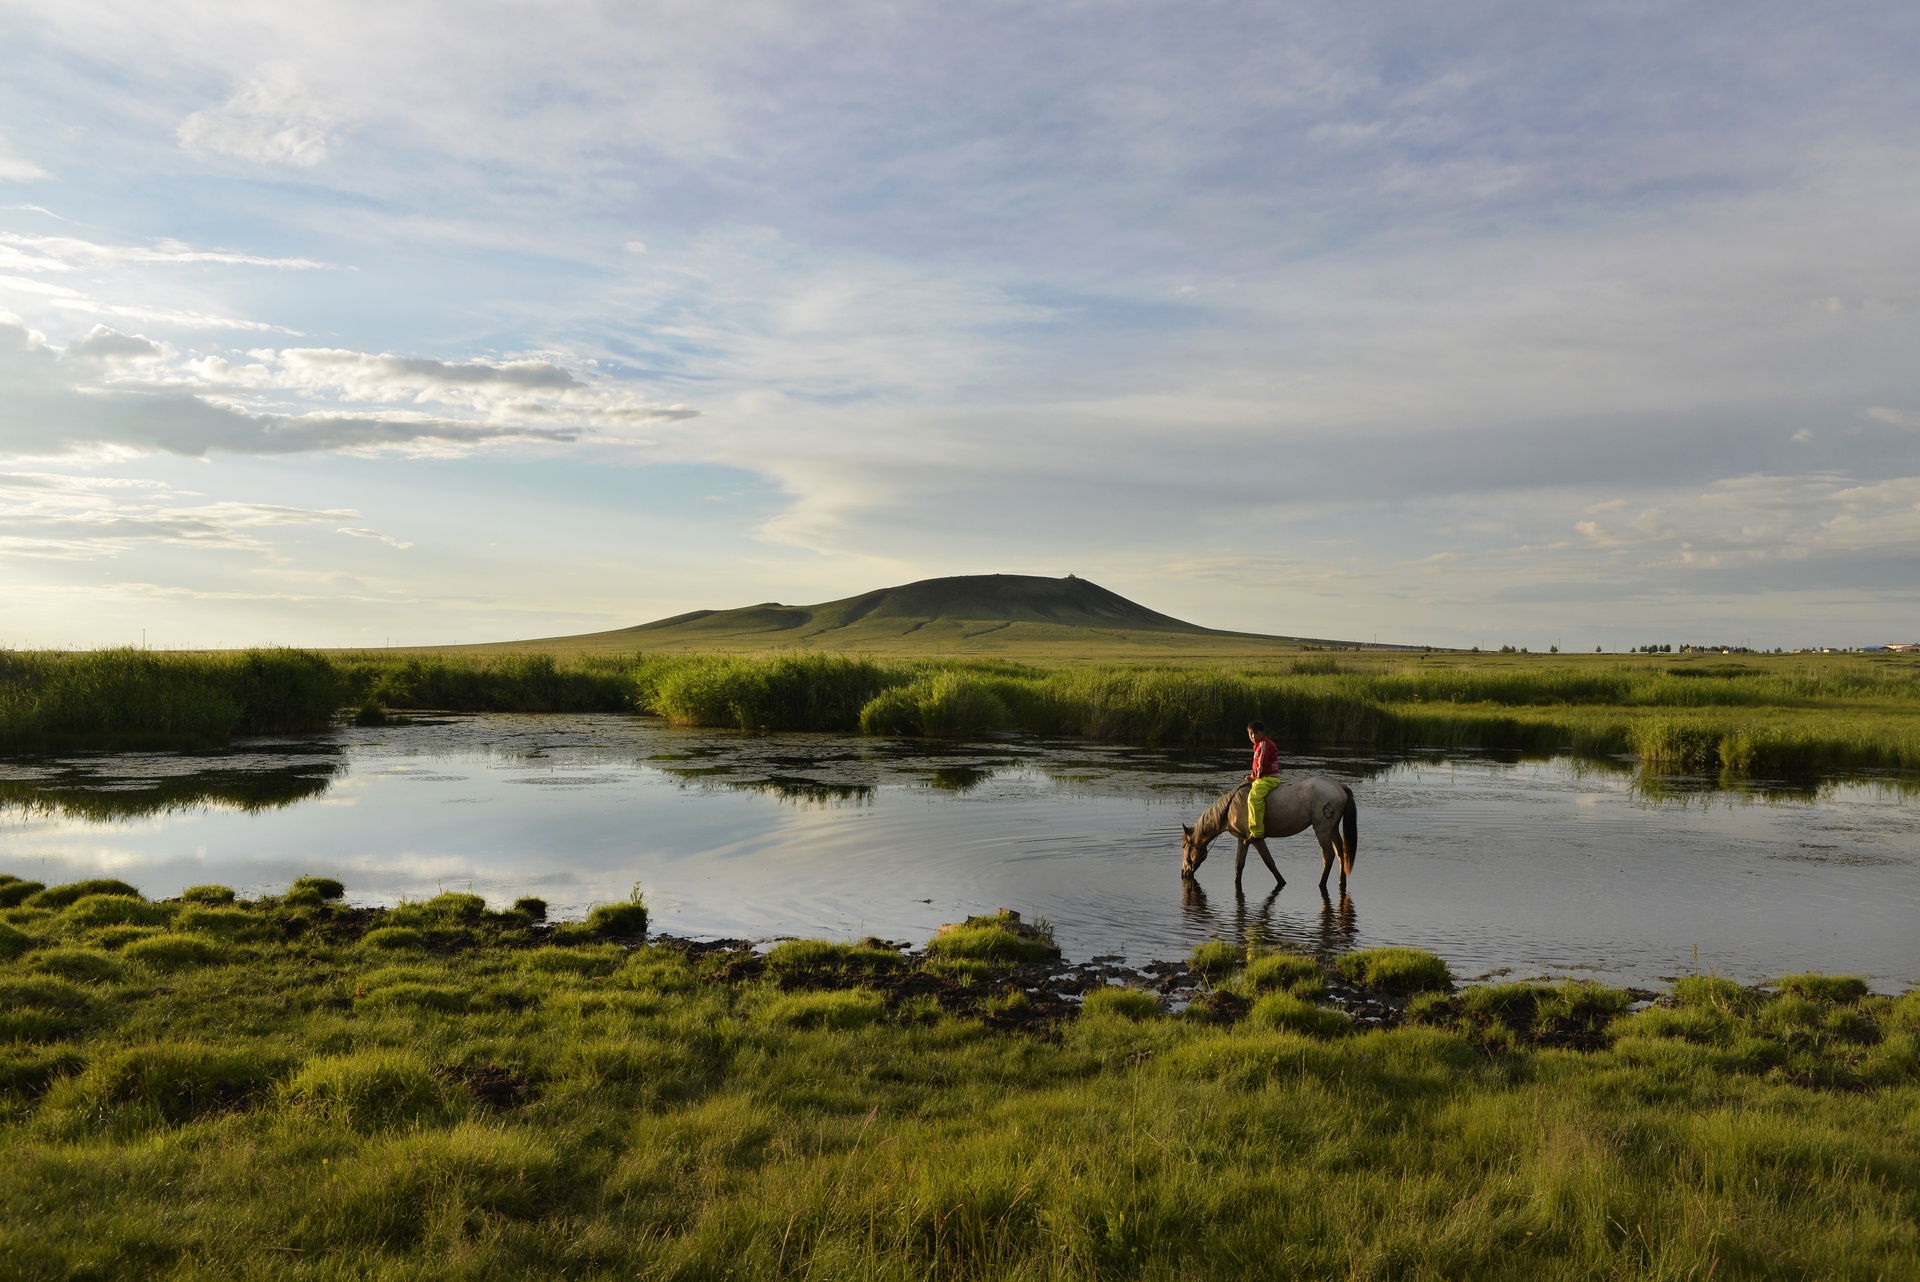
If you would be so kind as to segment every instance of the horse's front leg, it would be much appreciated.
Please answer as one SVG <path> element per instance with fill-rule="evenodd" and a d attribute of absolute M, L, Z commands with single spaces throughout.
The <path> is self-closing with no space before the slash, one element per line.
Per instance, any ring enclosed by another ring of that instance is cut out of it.
<path fill-rule="evenodd" d="M 1284 877 L 1280 874 L 1264 838 L 1254 839 L 1251 843 L 1259 854 L 1271 873 L 1275 876 L 1278 887 L 1284 887 L 1285 883 Z"/>

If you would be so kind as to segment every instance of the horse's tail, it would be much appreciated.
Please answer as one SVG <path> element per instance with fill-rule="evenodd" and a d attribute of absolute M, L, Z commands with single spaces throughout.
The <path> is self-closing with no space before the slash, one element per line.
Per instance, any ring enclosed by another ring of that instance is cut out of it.
<path fill-rule="evenodd" d="M 1346 804 L 1342 818 L 1342 835 L 1347 864 L 1350 868 L 1357 854 L 1357 803 L 1350 787 L 1343 785 L 1343 789 L 1346 795 Z"/>

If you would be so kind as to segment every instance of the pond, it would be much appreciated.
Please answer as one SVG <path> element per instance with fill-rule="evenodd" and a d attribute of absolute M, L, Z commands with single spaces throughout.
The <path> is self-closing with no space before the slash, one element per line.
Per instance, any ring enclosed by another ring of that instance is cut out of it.
<path fill-rule="evenodd" d="M 1359 801 L 1359 856 L 1348 896 L 1318 892 L 1319 854 L 1309 835 L 1274 843 L 1285 889 L 1251 856 L 1243 896 L 1235 893 L 1229 838 L 1188 887 L 1178 877 L 1178 829 L 1243 770 L 1242 755 L 1013 738 L 962 745 L 673 729 L 645 718 L 508 715 L 439 718 L 293 740 L 258 740 L 212 754 L 107 754 L 0 762 L 0 870 L 48 882 L 118 875 L 158 898 L 209 880 L 250 893 L 277 891 L 302 872 L 338 876 L 361 904 L 470 888 L 497 904 L 538 894 L 565 916 L 643 888 L 659 931 L 688 937 L 865 936 L 924 942 L 941 923 L 1007 906 L 1049 920 L 1069 958 L 1176 959 L 1207 937 L 1285 939 L 1329 950 L 1401 942 L 1441 952 L 1462 976 L 1583 976 L 1645 985 L 1698 968 L 1752 981 L 1803 968 L 1864 974 L 1890 992 L 1920 981 L 1920 804 L 1899 781 L 1862 777 L 1806 788 L 1754 786 L 1744 790 L 1563 759 L 1519 762 L 1466 753 L 1290 755 L 1285 773 L 1326 773 L 1350 783 Z"/>

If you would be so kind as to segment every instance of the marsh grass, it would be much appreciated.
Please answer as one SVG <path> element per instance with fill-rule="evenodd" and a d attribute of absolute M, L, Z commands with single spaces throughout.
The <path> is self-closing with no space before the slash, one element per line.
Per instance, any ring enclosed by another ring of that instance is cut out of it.
<path fill-rule="evenodd" d="M 70 942 L 59 910 L 7 909 L 28 948 L 0 965 L 0 1252 L 8 1278 L 1145 1278 L 1893 1278 L 1912 1274 L 1920 1193 L 1920 997 L 1859 996 L 1844 978 L 1796 976 L 1769 991 L 1702 976 L 1650 1011 L 1618 1013 L 1625 996 L 1589 986 L 1516 986 L 1422 996 L 1438 1023 L 1357 1031 L 1337 1012 L 1275 986 L 1233 1027 L 1162 1014 L 1153 994 L 1112 989 L 1091 996 L 1084 1016 L 1025 1032 L 996 1030 L 1027 995 L 1009 990 L 973 1018 L 868 967 L 877 944 L 794 940 L 778 962 L 650 944 L 562 943 L 522 913 L 424 901 L 410 926 L 332 901 L 296 910 L 309 926 L 288 937 L 284 899 L 181 907 L 142 941 L 182 936 L 194 912 L 258 917 L 260 929 L 222 932 L 231 963 L 155 973 L 118 953 Z M 1599 1033 L 1584 1048 L 1537 1036 L 1543 1019 L 1586 1019 Z M 432 947 L 392 951 L 365 943 L 396 930 Z M 891 957 L 910 970 L 997 964 Z M 1478 1037 L 1458 1023 L 1483 1018 L 1510 1036 Z"/>
<path fill-rule="evenodd" d="M 1250 665 L 1054 663 L 1051 667 L 1003 660 L 883 660 L 808 653 L 762 657 L 634 654 L 625 656 L 321 654 L 287 649 L 192 655 L 122 650 L 75 653 L 0 651 L 0 752 L 218 745 L 239 734 L 317 729 L 349 709 L 538 712 L 644 712 L 681 724 L 758 731 L 857 731 L 881 735 L 965 738 L 1002 730 L 1161 745 L 1238 745 L 1248 718 L 1260 718 L 1283 744 L 1299 747 L 1460 747 L 1601 758 L 1631 755 L 1663 771 L 1787 777 L 1860 767 L 1920 771 L 1920 663 L 1882 656 L 1749 656 L 1739 664 L 1611 658 L 1584 662 L 1501 656 L 1309 656 Z M 289 779 L 289 799 L 317 785 Z"/>

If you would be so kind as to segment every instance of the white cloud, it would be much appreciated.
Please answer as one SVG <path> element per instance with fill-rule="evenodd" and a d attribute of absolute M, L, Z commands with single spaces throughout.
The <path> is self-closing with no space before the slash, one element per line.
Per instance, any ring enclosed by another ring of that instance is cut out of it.
<path fill-rule="evenodd" d="M 252 80 L 219 107 L 195 112 L 184 120 L 176 132 L 182 146 L 193 153 L 231 155 L 263 165 L 316 166 L 326 159 L 332 145 L 328 131 L 334 119 L 297 77 L 283 72 Z"/>
<path fill-rule="evenodd" d="M 50 175 L 43 168 L 18 154 L 4 133 L 0 133 L 0 181 L 29 182 L 47 179 Z"/>
<path fill-rule="evenodd" d="M 198 503 L 160 483 L 37 472 L 0 473 L 0 555 L 41 559 L 94 559 L 119 555 L 143 544 L 168 544 L 258 553 L 269 547 L 255 532 L 265 528 L 330 523 L 359 516 L 353 509 L 308 510 L 289 506 L 228 501 Z"/>
<path fill-rule="evenodd" d="M 104 244 L 75 237 L 38 236 L 0 232 L 0 264 L 15 270 L 68 271 L 82 265 L 121 264 L 209 264 L 253 266 L 298 270 L 324 269 L 327 264 L 305 258 L 271 258 L 224 250 L 202 250 L 179 241 L 164 240 L 152 247 Z"/>
<path fill-rule="evenodd" d="M 375 540 L 400 550 L 410 549 L 414 546 L 413 542 L 400 540 L 371 529 L 346 527 L 340 527 L 336 533 L 353 537 Z"/>

